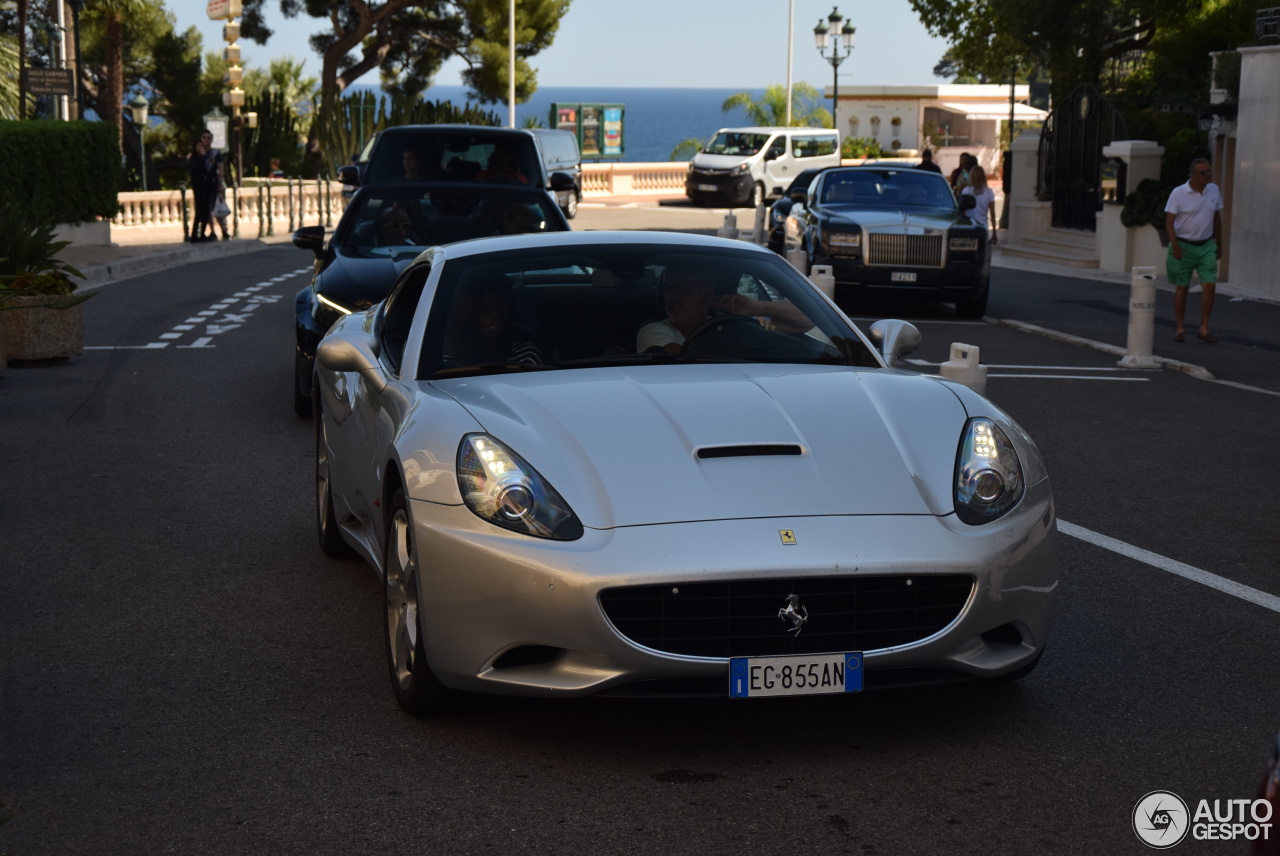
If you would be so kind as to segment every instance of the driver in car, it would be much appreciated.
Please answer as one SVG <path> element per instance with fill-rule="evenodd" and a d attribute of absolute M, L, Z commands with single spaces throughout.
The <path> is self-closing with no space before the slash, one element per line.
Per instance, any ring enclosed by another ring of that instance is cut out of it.
<path fill-rule="evenodd" d="M 715 276 L 710 270 L 674 266 L 667 269 L 662 286 L 663 303 L 667 318 L 644 325 L 637 334 L 637 353 L 646 353 L 655 349 L 672 354 L 680 354 L 685 343 L 695 330 L 716 315 L 733 314 L 753 317 L 763 328 L 788 334 L 801 333 L 812 329 L 813 323 L 790 301 L 761 301 L 738 293 L 717 295 L 715 291 Z"/>

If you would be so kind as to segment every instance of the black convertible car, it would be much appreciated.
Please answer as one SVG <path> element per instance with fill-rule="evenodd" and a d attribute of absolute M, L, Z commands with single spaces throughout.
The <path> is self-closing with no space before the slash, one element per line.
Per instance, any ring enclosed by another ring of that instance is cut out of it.
<path fill-rule="evenodd" d="M 829 169 L 820 174 L 806 190 L 796 190 L 784 227 L 784 251 L 801 248 L 807 255 L 806 273 L 815 265 L 830 265 L 835 278 L 837 298 L 856 289 L 875 289 L 955 303 L 960 316 L 977 318 L 985 313 L 989 295 L 990 251 L 987 231 L 964 213 L 973 206 L 972 197 L 962 197 L 959 204 L 942 175 L 908 167 L 878 165 Z"/>
<path fill-rule="evenodd" d="M 362 188 L 354 195 L 328 241 L 321 226 L 304 227 L 294 232 L 294 246 L 314 252 L 316 259 L 312 282 L 295 296 L 296 343 L 294 381 L 294 410 L 301 417 L 312 416 L 310 393 L 315 351 L 318 341 L 341 316 L 364 310 L 386 297 L 398 274 L 427 247 L 475 238 L 520 233 L 569 231 L 569 224 L 551 196 L 544 189 L 509 185 L 468 183 L 392 184 Z"/>

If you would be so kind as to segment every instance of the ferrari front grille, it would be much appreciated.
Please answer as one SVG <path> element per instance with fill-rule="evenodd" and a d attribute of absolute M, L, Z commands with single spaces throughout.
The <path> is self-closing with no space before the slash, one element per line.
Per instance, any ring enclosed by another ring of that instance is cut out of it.
<path fill-rule="evenodd" d="M 929 268 L 941 268 L 943 264 L 944 235 L 919 235 L 880 233 L 871 232 L 869 237 L 866 261 L 868 265 Z"/>
<path fill-rule="evenodd" d="M 624 637 L 644 647 L 672 654 L 709 657 L 762 656 L 876 650 L 909 644 L 930 637 L 953 622 L 970 598 L 974 583 L 972 576 L 955 574 L 796 578 L 700 583 L 674 583 L 606 589 L 598 598 L 608 618 Z M 779 613 L 786 610 L 791 594 L 799 597 L 797 608 L 808 616 L 799 633 L 792 632 L 795 623 Z"/>

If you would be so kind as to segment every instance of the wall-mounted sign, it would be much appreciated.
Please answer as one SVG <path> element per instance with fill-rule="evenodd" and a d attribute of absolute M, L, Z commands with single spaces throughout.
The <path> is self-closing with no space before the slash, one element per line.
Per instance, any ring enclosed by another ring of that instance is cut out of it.
<path fill-rule="evenodd" d="M 74 84 L 72 71 L 68 69 L 38 68 L 26 68 L 22 71 L 25 78 L 25 91 L 32 96 L 69 96 L 74 95 Z"/>

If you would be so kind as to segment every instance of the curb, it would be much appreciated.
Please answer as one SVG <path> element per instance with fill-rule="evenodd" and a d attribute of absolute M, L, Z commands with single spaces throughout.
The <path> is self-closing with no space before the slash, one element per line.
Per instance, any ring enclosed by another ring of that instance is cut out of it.
<path fill-rule="evenodd" d="M 1068 343 L 1086 347 L 1122 357 L 1128 353 L 1124 348 L 1049 329 L 1036 325 L 1011 319 L 1000 319 L 987 317 L 986 321 Z M 1163 368 L 1182 372 L 1201 380 L 1217 380 L 1214 375 L 1204 367 L 1155 355 L 1153 359 Z"/>
<path fill-rule="evenodd" d="M 96 291 L 110 284 L 192 263 L 264 250 L 274 246 L 259 239 L 236 239 L 232 241 L 192 245 L 180 244 L 174 245 L 171 249 L 124 258 L 108 263 L 92 265 L 76 265 L 84 275 L 84 281 L 77 284 L 77 290 L 84 292 Z"/>

